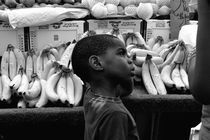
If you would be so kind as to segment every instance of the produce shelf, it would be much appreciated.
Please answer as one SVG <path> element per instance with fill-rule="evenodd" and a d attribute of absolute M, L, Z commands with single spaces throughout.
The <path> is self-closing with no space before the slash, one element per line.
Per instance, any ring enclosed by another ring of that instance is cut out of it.
<path fill-rule="evenodd" d="M 180 140 L 184 140 L 188 137 L 191 126 L 192 127 L 199 123 L 200 119 L 201 105 L 193 99 L 192 95 L 181 95 L 177 94 L 161 95 L 148 95 L 143 87 L 135 87 L 133 92 L 129 97 L 123 98 L 123 101 L 134 117 L 137 123 L 138 130 L 142 139 L 143 140 L 163 140 L 167 139 L 174 140 L 178 138 Z M 0 109 L 0 138 L 9 140 L 15 138 L 28 139 L 32 134 L 34 138 L 38 138 L 59 139 L 66 137 L 71 137 L 78 140 L 82 140 L 84 135 L 84 122 L 83 109 L 82 105 L 77 107 L 55 107 L 33 108 L 4 108 Z M 173 137 L 170 135 L 175 133 L 177 134 Z"/>

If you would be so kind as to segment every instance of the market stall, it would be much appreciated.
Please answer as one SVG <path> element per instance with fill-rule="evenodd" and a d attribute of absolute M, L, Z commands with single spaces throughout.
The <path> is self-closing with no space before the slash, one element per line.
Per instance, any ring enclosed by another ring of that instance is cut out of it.
<path fill-rule="evenodd" d="M 88 0 L 76 1 L 72 0 L 52 1 L 26 1 L 5 0 L 0 2 L 0 40 L 1 44 L 0 51 L 1 60 L 0 93 L 0 139 L 10 140 L 11 139 L 27 139 L 31 137 L 35 138 L 60 139 L 65 138 L 83 140 L 84 123 L 82 99 L 85 90 L 81 79 L 73 73 L 71 65 L 71 53 L 76 41 L 86 36 L 93 34 L 109 33 L 116 36 L 125 43 L 127 51 L 132 55 L 132 59 L 135 66 L 135 87 L 133 93 L 129 96 L 123 99 L 123 101 L 134 117 L 136 121 L 141 140 L 184 140 L 189 139 L 190 129 L 200 123 L 201 105 L 196 102 L 189 91 L 188 70 L 188 57 L 195 46 L 193 45 L 195 36 L 190 37 L 193 44 L 180 39 L 188 35 L 179 36 L 179 32 L 184 25 L 196 25 L 197 21 L 195 9 L 188 9 L 189 3 L 185 1 L 175 1 L 169 0 L 161 1 L 143 0 L 145 1 L 131 0 L 116 0 L 110 1 Z M 152 72 L 160 77 L 156 79 L 156 84 L 147 81 L 155 78 L 144 69 L 147 62 L 154 62 Z M 62 82 L 58 82 L 63 78 L 67 79 L 68 85 L 65 92 L 61 90 Z M 182 68 L 182 77 L 177 78 L 176 72 L 179 72 L 179 68 Z M 55 76 L 57 71 L 62 77 Z"/>

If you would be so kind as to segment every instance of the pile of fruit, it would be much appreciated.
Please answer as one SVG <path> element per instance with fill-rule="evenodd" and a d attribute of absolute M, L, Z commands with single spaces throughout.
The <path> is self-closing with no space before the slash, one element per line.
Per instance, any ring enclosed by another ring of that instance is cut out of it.
<path fill-rule="evenodd" d="M 0 89 L 0 97 L 1 101 L 8 104 L 15 103 L 18 108 L 35 107 L 43 107 L 48 105 L 53 106 L 79 106 L 81 102 L 80 102 L 83 96 L 83 83 L 81 79 L 75 74 L 73 72 L 71 68 L 71 53 L 76 42 L 74 40 L 73 42 L 61 43 L 60 45 L 52 47 L 53 46 L 48 46 L 44 48 L 37 53 L 32 49 L 26 52 L 22 52 L 17 48 L 10 44 L 8 46 L 2 57 L 1 64 Z"/>
<path fill-rule="evenodd" d="M 131 56 L 135 67 L 136 75 L 135 80 L 143 83 L 148 93 L 152 95 L 163 95 L 167 94 L 168 89 L 174 89 L 180 93 L 188 93 L 189 87 L 187 61 L 189 50 L 187 46 L 182 40 L 175 40 L 165 43 L 161 36 L 151 38 L 146 42 L 141 43 L 140 45 L 135 43 L 138 39 L 133 38 L 134 41 L 132 42 L 126 47 L 128 52 Z M 145 46 L 146 43 L 146 48 Z"/>
<path fill-rule="evenodd" d="M 75 6 L 82 6 L 80 2 L 76 2 L 75 0 L 0 0 L 0 10 L 11 9 L 29 8 L 46 7 L 58 7 L 71 8 Z"/>
<path fill-rule="evenodd" d="M 96 18 L 101 18 L 113 16 L 123 16 L 121 15 L 127 16 L 131 16 L 136 18 L 140 18 L 146 20 L 151 18 L 155 16 L 165 16 L 170 14 L 170 0 L 83 0 L 79 1 L 71 0 L 0 0 L 0 10 L 11 9 L 29 8 L 46 7 L 61 7 L 68 8 L 77 7 L 81 7 L 89 9 L 91 11 L 91 15 Z"/>
<path fill-rule="evenodd" d="M 151 18 L 155 16 L 165 16 L 170 14 L 170 0 L 82 0 L 82 4 L 86 6 L 86 7 L 90 9 L 92 15 L 96 18 L 102 18 L 111 16 L 122 15 L 130 16 L 140 18 L 146 20 Z"/>

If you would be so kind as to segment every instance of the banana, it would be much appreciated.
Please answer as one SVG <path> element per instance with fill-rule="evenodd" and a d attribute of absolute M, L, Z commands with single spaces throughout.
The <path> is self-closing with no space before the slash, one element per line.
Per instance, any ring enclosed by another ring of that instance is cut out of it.
<path fill-rule="evenodd" d="M 57 83 L 61 75 L 61 71 L 59 71 L 53 74 L 47 79 L 46 86 L 46 94 L 49 100 L 49 101 L 53 102 L 57 102 L 59 100 L 59 96 L 57 94 L 55 90 L 56 88 Z"/>
<path fill-rule="evenodd" d="M 44 70 L 41 75 L 41 79 L 47 80 L 47 76 L 48 76 L 50 70 L 52 69 L 54 61 L 53 60 L 49 60 L 44 67 Z"/>
<path fill-rule="evenodd" d="M 171 73 L 171 77 L 175 84 L 176 88 L 176 89 L 181 90 L 185 90 L 185 86 L 181 78 L 179 67 L 179 64 L 177 63 L 175 63 L 175 66 Z"/>
<path fill-rule="evenodd" d="M 47 79 L 45 80 L 49 79 L 50 76 L 60 70 L 60 66 L 61 66 L 56 60 L 54 63 L 53 61 L 52 67 L 49 71 L 49 73 L 47 75 Z"/>
<path fill-rule="evenodd" d="M 171 51 L 171 49 L 169 48 L 165 48 L 159 52 L 159 54 L 164 60 L 165 62 L 166 58 Z"/>
<path fill-rule="evenodd" d="M 128 32 L 127 34 L 126 32 L 125 40 L 125 44 L 126 46 L 131 45 L 133 45 L 138 44 L 136 35 L 134 35 L 136 34 L 132 32 Z"/>
<path fill-rule="evenodd" d="M 47 81 L 49 78 L 50 77 L 57 72 L 56 68 L 54 67 L 52 67 L 49 72 L 46 79 Z"/>
<path fill-rule="evenodd" d="M 61 57 L 65 50 L 68 45 L 67 43 L 63 43 L 58 46 L 57 47 L 59 57 L 59 61 Z"/>
<path fill-rule="evenodd" d="M 146 57 L 147 55 L 148 54 L 154 56 L 160 56 L 160 55 L 153 51 L 144 49 L 137 48 L 133 48 L 130 50 L 130 54 L 132 57 L 135 53 L 137 57 L 138 56 L 144 57 L 142 56 Z"/>
<path fill-rule="evenodd" d="M 152 50 L 153 47 L 156 42 L 156 38 L 154 37 L 152 37 L 148 39 L 146 43 L 150 49 L 148 50 Z"/>
<path fill-rule="evenodd" d="M 157 36 L 155 42 L 155 43 L 152 48 L 152 50 L 158 53 L 157 50 L 161 48 L 160 47 L 164 42 L 164 40 L 162 36 Z"/>
<path fill-rule="evenodd" d="M 59 62 L 63 65 L 67 67 L 68 67 L 69 61 L 71 61 L 71 57 L 73 49 L 75 45 L 75 43 L 72 43 L 68 46 L 67 47 L 61 57 Z"/>
<path fill-rule="evenodd" d="M 51 47 L 53 48 L 50 48 L 50 53 L 55 57 L 56 61 L 59 61 L 60 57 L 59 59 L 59 54 L 57 49 L 55 47 Z"/>
<path fill-rule="evenodd" d="M 9 102 L 12 96 L 12 93 L 10 89 L 9 85 L 11 81 L 8 75 L 2 74 L 2 86 L 3 84 L 2 96 L 1 100 L 5 102 Z"/>
<path fill-rule="evenodd" d="M 22 72 L 21 71 L 20 73 L 21 69 L 19 69 L 19 73 L 12 79 L 9 85 L 11 89 L 15 90 L 16 91 L 17 91 L 21 83 L 22 76 Z M 23 69 L 23 68 L 22 67 L 22 69 Z"/>
<path fill-rule="evenodd" d="M 149 67 L 149 63 L 148 59 L 151 59 L 147 57 L 146 58 L 146 62 L 145 60 L 142 66 L 142 79 L 145 87 L 148 93 L 148 94 L 153 95 L 157 95 L 158 93 L 156 88 L 152 80 L 152 78 L 150 74 Z"/>
<path fill-rule="evenodd" d="M 26 61 L 26 74 L 27 76 L 29 81 L 31 81 L 31 77 L 33 73 L 33 60 L 32 55 L 29 51 L 27 54 Z"/>
<path fill-rule="evenodd" d="M 132 58 L 134 64 L 140 67 L 141 67 L 143 63 L 146 59 L 147 58 L 143 56 L 143 57 L 138 56 L 134 55 Z M 159 65 L 163 63 L 163 58 L 159 56 L 155 56 L 150 59 L 157 65 Z"/>
<path fill-rule="evenodd" d="M 72 70 L 74 69 L 72 67 L 72 63 L 71 60 L 68 66 L 69 69 Z"/>
<path fill-rule="evenodd" d="M 75 94 L 75 90 L 74 83 L 72 78 L 72 74 L 74 73 L 69 73 L 66 78 L 67 84 L 67 95 L 69 104 L 74 106 L 75 104 L 75 96 L 74 98 Z"/>
<path fill-rule="evenodd" d="M 126 46 L 131 45 L 131 44 L 134 45 L 133 40 L 133 38 L 131 37 L 129 37 L 125 36 L 128 37 L 124 40 L 127 40 L 125 42 Z"/>
<path fill-rule="evenodd" d="M 10 79 L 13 79 L 17 73 L 17 69 L 15 68 L 17 68 L 17 64 L 15 55 L 13 50 L 13 46 L 11 46 L 9 53 L 9 75 Z"/>
<path fill-rule="evenodd" d="M 9 51 L 7 47 L 7 50 L 4 51 L 2 56 L 1 63 L 1 73 L 5 75 L 8 75 L 9 77 Z"/>
<path fill-rule="evenodd" d="M 27 92 L 23 93 L 23 95 L 24 99 L 29 100 L 35 99 L 36 98 L 40 95 L 41 91 L 41 85 L 40 80 L 37 74 L 34 74 L 30 77 L 32 77 L 33 85 L 32 84 L 31 88 L 28 89 Z"/>
<path fill-rule="evenodd" d="M 42 50 L 41 50 L 37 58 L 37 66 L 36 70 L 39 77 L 41 78 L 42 72 L 44 69 L 43 65 L 44 67 L 43 63 Z"/>
<path fill-rule="evenodd" d="M 64 73 L 62 73 L 61 76 L 58 81 L 56 88 L 57 95 L 58 95 L 61 102 L 61 103 L 66 104 L 68 102 L 67 91 L 67 83 L 66 74 Z"/>
<path fill-rule="evenodd" d="M 160 47 L 155 50 L 160 56 L 160 52 L 164 49 L 169 48 L 169 44 L 167 42 L 166 44 L 162 44 Z"/>
<path fill-rule="evenodd" d="M 72 74 L 72 78 L 74 85 L 74 106 L 78 106 L 81 100 L 82 100 L 83 94 L 83 82 L 76 74 Z"/>
<path fill-rule="evenodd" d="M 180 72 L 180 75 L 183 82 L 187 90 L 188 88 L 189 90 L 189 82 L 188 75 L 182 64 L 178 65 L 180 66 L 179 68 Z"/>
<path fill-rule="evenodd" d="M 26 103 L 24 99 L 19 99 L 17 103 L 17 108 L 26 108 Z"/>
<path fill-rule="evenodd" d="M 175 83 L 174 82 L 171 78 L 171 74 L 173 67 L 173 65 L 171 64 L 167 64 L 169 65 L 165 65 L 162 70 L 161 73 L 161 78 L 165 85 L 170 88 L 175 87 Z"/>
<path fill-rule="evenodd" d="M 41 94 L 39 99 L 35 105 L 35 107 L 39 108 L 42 107 L 46 106 L 48 102 L 48 100 L 45 89 L 46 89 L 46 80 L 42 79 L 40 79 L 41 87 Z"/>
<path fill-rule="evenodd" d="M 165 65 L 170 64 L 173 60 L 175 56 L 179 49 L 179 44 L 174 47 L 176 48 L 171 48 L 174 50 L 171 50 L 172 52 L 169 57 L 167 57 L 165 61 L 160 65 L 158 65 L 159 69 L 162 70 L 162 69 Z"/>
<path fill-rule="evenodd" d="M 25 100 L 26 104 L 26 107 L 33 108 L 34 108 L 37 103 L 39 99 L 39 95 L 38 97 L 30 100 Z"/>
<path fill-rule="evenodd" d="M 42 73 L 44 71 L 44 67 L 47 63 L 49 60 L 48 56 L 49 55 L 45 54 L 43 56 L 43 67 L 42 65 L 43 68 Z"/>
<path fill-rule="evenodd" d="M 172 61 L 172 63 L 176 62 L 177 63 L 183 63 L 185 58 L 186 53 L 185 52 L 185 48 L 184 47 L 180 45 L 180 46 L 177 52 Z"/>
<path fill-rule="evenodd" d="M 26 62 L 25 57 L 22 51 L 19 49 L 15 47 L 14 48 L 13 50 L 17 61 L 17 74 L 21 66 L 25 71 L 25 60 Z"/>
<path fill-rule="evenodd" d="M 148 48 L 146 49 L 149 49 L 144 39 L 140 33 L 141 32 L 134 32 L 135 36 L 137 40 L 137 44 L 142 44 Z"/>
<path fill-rule="evenodd" d="M 150 74 L 153 82 L 156 88 L 159 95 L 166 95 L 167 93 L 166 87 L 165 86 L 161 78 L 161 76 L 159 70 L 157 66 L 152 60 L 153 59 L 149 59 L 148 61 Z"/>
<path fill-rule="evenodd" d="M 54 55 L 50 53 L 48 53 L 48 60 L 51 60 L 56 61 L 56 59 Z"/>
<path fill-rule="evenodd" d="M 33 86 L 34 80 L 30 81 L 29 84 L 28 89 L 29 89 Z"/>
<path fill-rule="evenodd" d="M 130 44 L 126 46 L 127 53 L 130 54 L 130 50 L 134 48 L 136 48 L 138 47 L 134 44 Z"/>
<path fill-rule="evenodd" d="M 21 96 L 28 91 L 29 85 L 29 81 L 27 76 L 25 72 L 23 72 L 21 80 L 21 83 L 18 89 L 18 91 L 17 91 L 19 96 Z"/>

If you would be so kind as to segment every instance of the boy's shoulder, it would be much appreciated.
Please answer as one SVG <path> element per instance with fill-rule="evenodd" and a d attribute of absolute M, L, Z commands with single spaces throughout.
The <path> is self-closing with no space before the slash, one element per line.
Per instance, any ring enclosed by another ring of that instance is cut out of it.
<path fill-rule="evenodd" d="M 122 99 L 116 99 L 104 98 L 100 96 L 97 96 L 91 93 L 91 91 L 89 91 L 85 93 L 84 98 L 84 105 L 83 103 L 85 110 L 85 111 L 92 110 L 96 110 L 101 112 L 99 113 L 106 112 L 107 114 L 117 112 L 115 113 L 120 113 L 127 114 L 127 112 L 124 105 L 123 104 L 121 100 Z"/>

